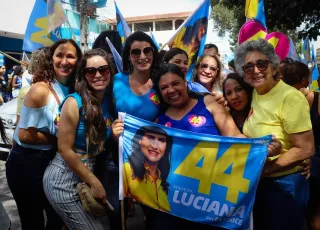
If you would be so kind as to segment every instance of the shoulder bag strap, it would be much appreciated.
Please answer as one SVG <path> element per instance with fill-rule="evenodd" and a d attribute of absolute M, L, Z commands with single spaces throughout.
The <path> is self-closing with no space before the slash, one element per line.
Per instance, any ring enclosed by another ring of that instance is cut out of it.
<path fill-rule="evenodd" d="M 61 102 L 55 91 L 52 87 L 50 83 L 47 84 L 49 89 L 53 95 L 55 99 L 59 106 L 61 103 Z"/>

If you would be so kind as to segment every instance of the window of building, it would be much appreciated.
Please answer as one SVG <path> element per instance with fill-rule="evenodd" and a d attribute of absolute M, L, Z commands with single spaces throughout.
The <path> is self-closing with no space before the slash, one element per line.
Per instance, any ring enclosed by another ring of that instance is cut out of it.
<path fill-rule="evenodd" d="M 128 24 L 128 26 L 132 32 L 132 24 Z"/>
<path fill-rule="evenodd" d="M 173 30 L 172 23 L 172 21 L 156 21 L 155 23 L 156 31 L 162 31 L 169 30 Z"/>
<path fill-rule="evenodd" d="M 175 29 L 178 29 L 184 21 L 185 20 L 179 19 L 175 21 Z"/>
<path fill-rule="evenodd" d="M 149 29 L 150 27 L 152 31 L 153 26 L 153 23 L 151 22 L 145 22 L 143 23 L 135 23 L 134 28 L 135 26 L 135 31 L 140 31 L 147 32 L 151 30 Z"/>

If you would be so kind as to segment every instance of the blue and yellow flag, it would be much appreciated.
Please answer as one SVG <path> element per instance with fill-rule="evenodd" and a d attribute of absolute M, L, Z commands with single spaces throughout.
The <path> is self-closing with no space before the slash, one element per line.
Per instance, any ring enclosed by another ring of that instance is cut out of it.
<path fill-rule="evenodd" d="M 121 13 L 118 7 L 117 6 L 116 2 L 114 1 L 116 12 L 117 25 L 117 29 L 121 38 L 123 46 L 126 38 L 131 35 L 132 32 L 131 31 L 127 23 Z"/>
<path fill-rule="evenodd" d="M 259 22 L 260 23 L 266 28 L 266 23 L 264 7 L 264 0 L 246 0 L 245 9 L 245 15 L 246 17 L 254 20 Z"/>
<path fill-rule="evenodd" d="M 189 60 L 188 62 L 189 66 L 189 70 L 186 77 L 187 77 L 188 82 L 191 78 L 193 69 L 196 62 L 197 58 L 201 56 L 203 52 L 205 44 L 207 32 L 208 19 L 209 13 L 210 4 L 210 0 L 205 0 L 184 22 L 177 30 L 173 36 L 169 40 L 166 44 L 168 44 L 170 48 L 179 48 L 184 50 L 188 55 Z"/>
<path fill-rule="evenodd" d="M 250 217 L 260 176 L 267 156 L 267 146 L 271 141 L 271 136 L 267 136 L 253 139 L 216 136 L 197 133 L 171 128 L 169 123 L 164 126 L 143 120 L 120 112 L 120 116 L 124 123 L 124 132 L 119 141 L 119 159 L 120 177 L 119 198 L 130 197 L 143 204 L 179 217 L 204 224 L 221 227 L 228 229 L 248 229 Z M 205 123 L 204 117 L 190 117 L 188 121 L 194 125 L 200 126 Z"/>
<path fill-rule="evenodd" d="M 311 51 L 310 44 L 309 36 L 307 36 L 303 42 L 302 51 L 304 57 L 304 61 L 307 65 L 310 62 L 312 62 L 311 55 L 310 56 Z"/>
<path fill-rule="evenodd" d="M 318 81 L 319 75 L 319 71 L 317 65 L 316 58 L 314 50 L 314 47 L 313 44 L 311 49 L 312 55 L 313 67 L 312 74 L 312 78 L 311 83 L 312 81 L 310 88 L 310 90 L 318 92 L 320 91 Z"/>
<path fill-rule="evenodd" d="M 59 28 L 63 23 L 68 22 L 67 16 L 66 16 L 60 0 L 47 0 L 47 6 L 48 24 L 48 34 L 56 32 L 54 31 Z"/>
<path fill-rule="evenodd" d="M 48 26 L 47 5 L 45 0 L 36 0 L 27 25 L 23 42 L 23 50 L 31 52 L 35 50 L 44 46 L 49 46 L 62 37 L 59 29 L 57 29 L 48 35 Z"/>

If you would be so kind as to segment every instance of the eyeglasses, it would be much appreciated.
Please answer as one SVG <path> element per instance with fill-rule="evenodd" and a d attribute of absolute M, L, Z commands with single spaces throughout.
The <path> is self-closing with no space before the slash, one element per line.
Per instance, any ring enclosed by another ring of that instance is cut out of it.
<path fill-rule="evenodd" d="M 143 50 L 139 49 L 131 49 L 130 53 L 131 57 L 136 59 L 140 57 L 142 52 L 143 52 L 146 57 L 149 58 L 152 56 L 153 56 L 154 49 L 151 47 L 145 47 Z"/>
<path fill-rule="evenodd" d="M 268 60 L 258 60 L 255 64 L 253 63 L 249 63 L 245 65 L 242 67 L 243 71 L 247 74 L 253 74 L 255 66 L 261 71 L 265 71 L 268 67 L 271 62 Z"/>
<path fill-rule="evenodd" d="M 213 72 L 216 72 L 219 68 L 212 66 L 207 65 L 209 64 L 204 63 L 200 63 L 200 68 L 205 69 L 207 69 L 209 66 L 209 70 Z"/>
<path fill-rule="evenodd" d="M 99 72 L 102 76 L 106 76 L 110 74 L 109 66 L 108 65 L 105 65 L 101 66 L 97 68 L 93 67 L 89 67 L 84 69 L 85 76 L 89 78 L 93 78 L 97 75 L 96 74 L 98 70 Z"/>

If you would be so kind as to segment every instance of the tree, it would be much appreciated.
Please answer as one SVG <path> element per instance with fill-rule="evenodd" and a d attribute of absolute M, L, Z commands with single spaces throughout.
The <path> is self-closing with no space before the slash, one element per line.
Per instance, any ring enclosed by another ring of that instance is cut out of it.
<path fill-rule="evenodd" d="M 87 50 L 88 50 L 88 44 L 87 40 L 88 36 L 88 15 L 87 11 L 88 5 L 88 0 L 80 0 L 80 42 L 81 46 L 80 47 L 83 52 Z"/>
<path fill-rule="evenodd" d="M 282 32 L 295 41 L 305 38 L 308 34 L 311 39 L 316 40 L 318 35 L 320 35 L 320 0 L 265 0 L 265 6 L 266 22 L 268 31 L 278 31 Z M 237 44 L 237 39 L 238 33 L 241 27 L 246 21 L 244 12 L 245 0 L 211 0 L 211 4 L 213 7 L 212 16 L 218 29 L 219 34 L 223 35 L 227 32 L 230 32 L 231 41 L 231 45 L 234 46 Z"/>

